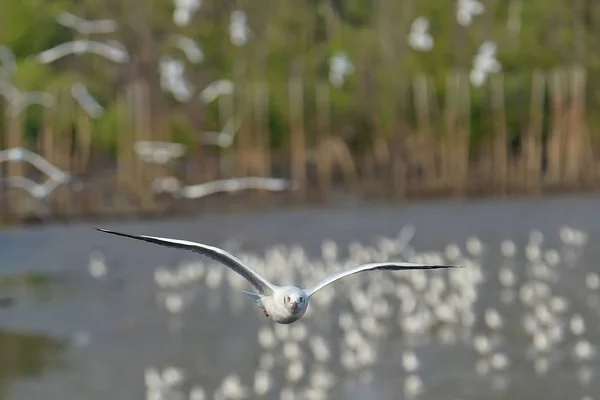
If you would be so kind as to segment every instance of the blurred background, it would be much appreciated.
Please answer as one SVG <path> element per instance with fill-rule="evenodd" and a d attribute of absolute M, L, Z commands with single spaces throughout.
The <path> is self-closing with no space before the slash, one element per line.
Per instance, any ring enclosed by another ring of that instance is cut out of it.
<path fill-rule="evenodd" d="M 600 399 L 598 347 L 600 279 L 596 265 L 599 250 L 592 243 L 600 227 L 595 190 L 600 186 L 598 92 L 600 81 L 600 3 L 587 0 L 422 0 L 382 1 L 354 0 L 254 1 L 232 0 L 0 0 L 0 369 L 0 399 L 380 399 Z M 224 267 L 191 254 L 111 237 L 94 231 L 91 226 L 198 241 L 227 249 L 277 283 L 308 286 L 334 271 L 364 262 L 397 259 L 415 262 L 465 264 L 460 271 L 373 272 L 341 281 L 314 296 L 304 320 L 289 326 L 275 325 L 244 297 L 245 281 Z"/>

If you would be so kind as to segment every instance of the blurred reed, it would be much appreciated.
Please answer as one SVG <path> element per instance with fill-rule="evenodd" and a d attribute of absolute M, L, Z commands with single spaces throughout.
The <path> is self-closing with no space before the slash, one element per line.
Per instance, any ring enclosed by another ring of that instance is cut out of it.
<path fill-rule="evenodd" d="M 237 84 L 233 101 L 218 107 L 238 119 L 240 129 L 235 138 L 235 145 L 214 151 L 197 151 L 211 145 L 199 143 L 181 160 L 196 166 L 194 173 L 175 177 L 190 184 L 235 177 L 276 175 L 294 181 L 298 190 L 277 196 L 288 196 L 299 202 L 329 199 L 333 192 L 349 192 L 362 196 L 402 200 L 427 196 L 461 197 L 484 194 L 497 195 L 524 193 L 535 195 L 553 190 L 588 190 L 596 187 L 599 168 L 596 162 L 597 144 L 586 122 L 586 70 L 578 65 L 545 71 L 535 69 L 519 93 L 528 93 L 527 106 L 511 116 L 518 107 L 510 102 L 503 73 L 494 73 L 482 88 L 471 87 L 467 72 L 455 72 L 447 75 L 444 92 L 438 92 L 433 78 L 423 74 L 413 76 L 410 86 L 390 81 L 395 96 L 381 96 L 376 87 L 357 87 L 356 97 L 370 99 L 371 125 L 367 133 L 353 123 L 354 136 L 347 133 L 353 116 L 352 106 L 334 112 L 331 107 L 331 86 L 323 80 L 306 78 L 299 72 L 293 72 L 286 87 L 287 111 L 283 117 L 288 134 L 280 146 L 272 144 L 269 104 L 273 99 L 266 78 L 243 78 Z M 57 100 L 54 108 L 45 109 L 36 144 L 27 139 L 22 116 L 10 114 L 5 103 L 1 145 L 3 149 L 22 146 L 38 152 L 51 163 L 81 179 L 85 189 L 75 192 L 66 186 L 59 189 L 49 201 L 52 215 L 68 217 L 100 215 L 155 214 L 177 209 L 179 200 L 161 201 L 152 189 L 153 180 L 178 172 L 159 163 L 148 163 L 134 153 L 136 141 L 159 139 L 168 140 L 168 113 L 161 114 L 159 124 L 154 121 L 149 82 L 138 80 L 125 85 L 118 96 L 117 141 L 115 154 L 94 145 L 94 125 L 88 116 L 77 108 L 67 93 L 55 93 Z M 2 188 L 10 201 L 3 203 L 3 220 L 23 221 L 31 212 L 19 189 Z M 31 176 L 32 172 L 25 163 L 11 162 L 1 169 L 3 179 L 13 176 Z M 356 135 L 367 139 L 367 144 L 356 145 Z M 472 96 L 482 96 L 477 109 Z M 223 125 L 231 116 L 219 115 Z M 392 116 L 383 123 L 381 115 Z"/>

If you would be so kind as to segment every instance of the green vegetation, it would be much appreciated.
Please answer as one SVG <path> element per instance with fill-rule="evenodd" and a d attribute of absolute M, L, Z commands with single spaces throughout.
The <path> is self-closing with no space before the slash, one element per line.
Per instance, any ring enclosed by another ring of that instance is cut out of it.
<path fill-rule="evenodd" d="M 497 43 L 497 56 L 505 76 L 506 112 L 510 131 L 521 129 L 520 121 L 527 116 L 533 69 L 547 69 L 579 63 L 588 67 L 588 109 L 599 103 L 595 88 L 599 85 L 600 53 L 595 51 L 600 43 L 600 2 L 585 0 L 485 0 L 486 13 L 474 16 L 470 26 L 461 26 L 456 19 L 456 1 L 408 0 L 389 1 L 345 0 L 261 1 L 203 0 L 201 8 L 193 15 L 189 26 L 179 27 L 173 23 L 174 0 L 32 0 L 0 1 L 0 44 L 10 47 L 15 54 L 18 66 L 10 81 L 21 90 L 45 90 L 55 93 L 67 91 L 73 82 L 82 81 L 105 108 L 103 116 L 94 123 L 94 141 L 101 147 L 114 150 L 119 128 L 120 97 L 130 81 L 141 80 L 150 83 L 153 125 L 163 127 L 165 138 L 191 143 L 202 130 L 217 131 L 221 125 L 216 104 L 204 106 L 197 96 L 198 89 L 217 79 L 231 79 L 237 82 L 265 81 L 269 84 L 268 123 L 273 147 L 288 142 L 288 83 L 291 76 L 299 76 L 305 81 L 306 121 L 308 128 L 315 122 L 314 90 L 316 82 L 328 80 L 328 60 L 337 50 L 347 53 L 354 66 L 343 87 L 331 89 L 333 131 L 348 140 L 353 147 L 366 146 L 375 131 L 382 135 L 402 118 L 414 124 L 410 92 L 414 75 L 425 74 L 432 80 L 434 98 L 443 103 L 449 74 L 456 70 L 469 71 L 480 45 L 487 39 Z M 83 37 L 56 22 L 56 16 L 63 10 L 87 19 L 115 18 L 120 26 L 116 33 L 91 35 L 92 40 L 119 40 L 128 50 L 132 61 L 121 66 L 94 54 L 69 55 L 46 66 L 38 63 L 31 57 L 58 44 Z M 196 96 L 187 104 L 182 104 L 160 89 L 159 60 L 162 55 L 170 55 L 187 62 L 187 77 L 196 89 Z M 430 52 L 416 52 L 406 43 L 411 24 L 419 15 L 429 19 L 429 31 L 435 42 Z M 472 87 L 471 138 L 479 140 L 487 132 L 484 115 L 487 90 Z M 231 11 L 242 8 L 247 14 L 252 35 L 246 46 L 236 47 L 228 39 Z M 206 58 L 199 64 L 188 63 L 181 51 L 170 44 L 170 34 L 181 34 L 197 40 Z M 43 115 L 32 107 L 27 114 L 26 137 L 33 139 L 40 130 Z M 508 27 L 510 18 L 520 21 L 520 29 L 512 32 Z"/>

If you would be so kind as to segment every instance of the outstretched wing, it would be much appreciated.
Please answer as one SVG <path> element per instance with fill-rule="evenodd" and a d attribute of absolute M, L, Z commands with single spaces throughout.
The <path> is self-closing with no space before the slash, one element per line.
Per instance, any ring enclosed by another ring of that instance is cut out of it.
<path fill-rule="evenodd" d="M 95 228 L 96 230 L 107 233 L 139 240 L 168 247 L 191 251 L 208 257 L 228 267 L 243 277 L 248 281 L 262 294 L 271 294 L 274 290 L 274 285 L 264 278 L 258 272 L 229 253 L 219 248 L 193 242 L 181 240 L 140 235 L 135 235 L 107 230 L 108 229 Z"/>
<path fill-rule="evenodd" d="M 328 276 L 309 289 L 305 290 L 305 292 L 309 297 L 317 291 L 330 284 L 340 279 L 363 271 L 384 270 L 404 270 L 427 269 L 457 268 L 456 266 L 444 265 L 438 265 L 416 264 L 404 262 L 385 262 L 381 263 L 373 263 L 365 264 L 350 268 Z"/>

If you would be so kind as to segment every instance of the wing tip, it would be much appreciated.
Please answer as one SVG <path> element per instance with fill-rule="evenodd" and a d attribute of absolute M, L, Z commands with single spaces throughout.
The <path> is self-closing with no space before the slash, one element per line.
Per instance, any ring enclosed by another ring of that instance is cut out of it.
<path fill-rule="evenodd" d="M 107 229 L 95 227 L 92 228 L 98 231 L 104 233 L 111 234 L 121 236 L 131 237 L 134 235 L 131 235 L 124 233 L 114 231 Z"/>
<path fill-rule="evenodd" d="M 429 265 L 425 268 L 436 269 L 453 269 L 464 268 L 467 266 L 463 265 Z"/>

